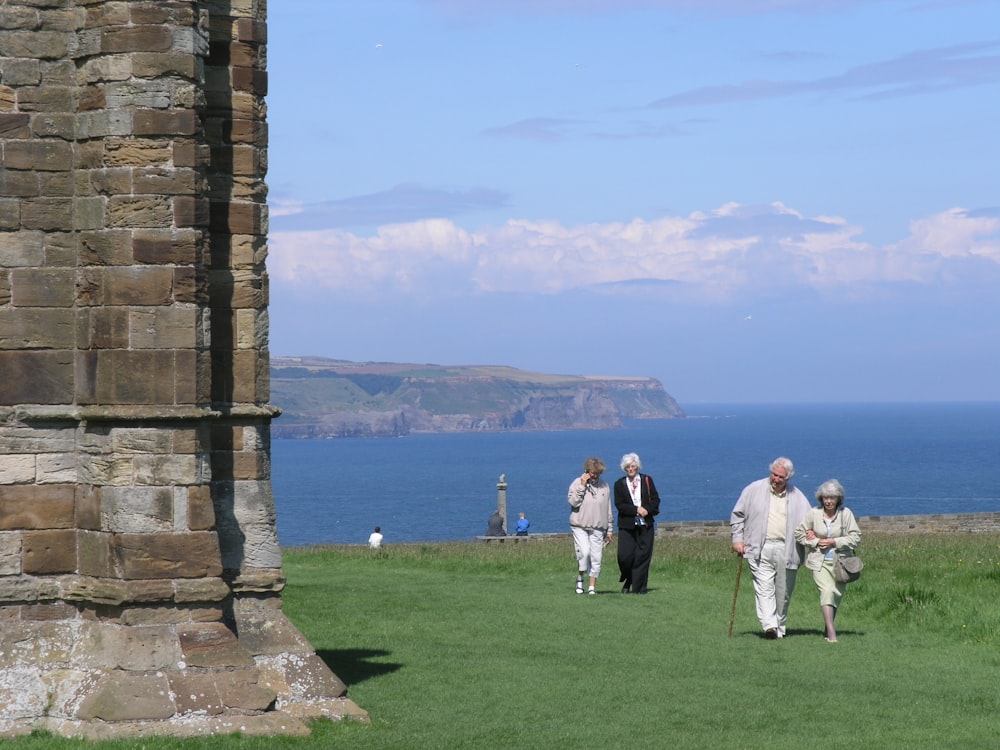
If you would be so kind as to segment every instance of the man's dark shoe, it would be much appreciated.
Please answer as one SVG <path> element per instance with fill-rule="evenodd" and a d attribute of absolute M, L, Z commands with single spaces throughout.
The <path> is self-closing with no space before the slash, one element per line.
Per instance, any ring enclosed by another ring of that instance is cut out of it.
<path fill-rule="evenodd" d="M 770 640 L 778 638 L 778 634 L 776 628 L 771 628 L 766 630 L 764 634 L 764 638 Z"/>

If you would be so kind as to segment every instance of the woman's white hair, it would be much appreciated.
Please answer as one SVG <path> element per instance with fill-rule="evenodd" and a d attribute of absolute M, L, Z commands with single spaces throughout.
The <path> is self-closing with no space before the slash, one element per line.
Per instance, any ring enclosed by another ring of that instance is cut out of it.
<path fill-rule="evenodd" d="M 622 458 L 620 464 L 620 468 L 624 471 L 626 467 L 634 463 L 635 463 L 638 469 L 641 470 L 642 464 L 638 454 L 634 453 L 627 453 Z"/>

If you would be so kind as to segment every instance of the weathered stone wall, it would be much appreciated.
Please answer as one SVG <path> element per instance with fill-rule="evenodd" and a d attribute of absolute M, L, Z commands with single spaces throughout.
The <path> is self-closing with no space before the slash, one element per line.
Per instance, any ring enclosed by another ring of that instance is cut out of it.
<path fill-rule="evenodd" d="M 281 613 L 279 592 L 284 584 L 271 488 L 266 255 L 266 8 L 264 0 L 4 0 L 0 5 L 0 639 L 0 732 L 12 734 L 37 728 L 96 737 L 140 733 L 305 732 L 300 716 L 357 714 L 340 682 Z"/>

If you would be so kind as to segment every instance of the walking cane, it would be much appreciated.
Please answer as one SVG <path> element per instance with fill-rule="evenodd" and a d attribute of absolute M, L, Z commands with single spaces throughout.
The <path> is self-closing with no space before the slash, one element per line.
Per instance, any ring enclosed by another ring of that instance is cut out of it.
<path fill-rule="evenodd" d="M 728 637 L 731 637 L 734 623 L 736 605 L 744 559 L 743 555 L 739 555 L 738 572 L 737 571 L 736 583 L 733 596 L 732 605 L 729 623 Z"/>

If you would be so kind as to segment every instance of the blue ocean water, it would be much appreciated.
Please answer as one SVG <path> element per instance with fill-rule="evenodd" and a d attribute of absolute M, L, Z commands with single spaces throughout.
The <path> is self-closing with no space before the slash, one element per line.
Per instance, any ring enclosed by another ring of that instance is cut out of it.
<path fill-rule="evenodd" d="M 279 538 L 283 546 L 365 542 L 374 525 L 381 526 L 387 543 L 460 540 L 482 534 L 497 500 L 496 485 L 502 473 L 507 483 L 508 525 L 512 527 L 519 512 L 526 512 L 533 532 L 568 532 L 567 490 L 588 455 L 600 456 L 606 463 L 609 484 L 622 475 L 618 464 L 623 453 L 637 451 L 664 499 L 660 520 L 676 521 L 726 519 L 743 486 L 766 475 L 772 459 L 782 454 L 792 459 L 796 470 L 792 481 L 811 499 L 817 486 L 830 477 L 839 479 L 846 489 L 846 503 L 859 516 L 1000 511 L 1000 403 L 939 403 L 935 404 L 717 405 L 686 406 L 686 419 L 635 422 L 617 430 L 420 435 L 389 439 L 278 440 L 272 442 L 272 474 Z"/>

